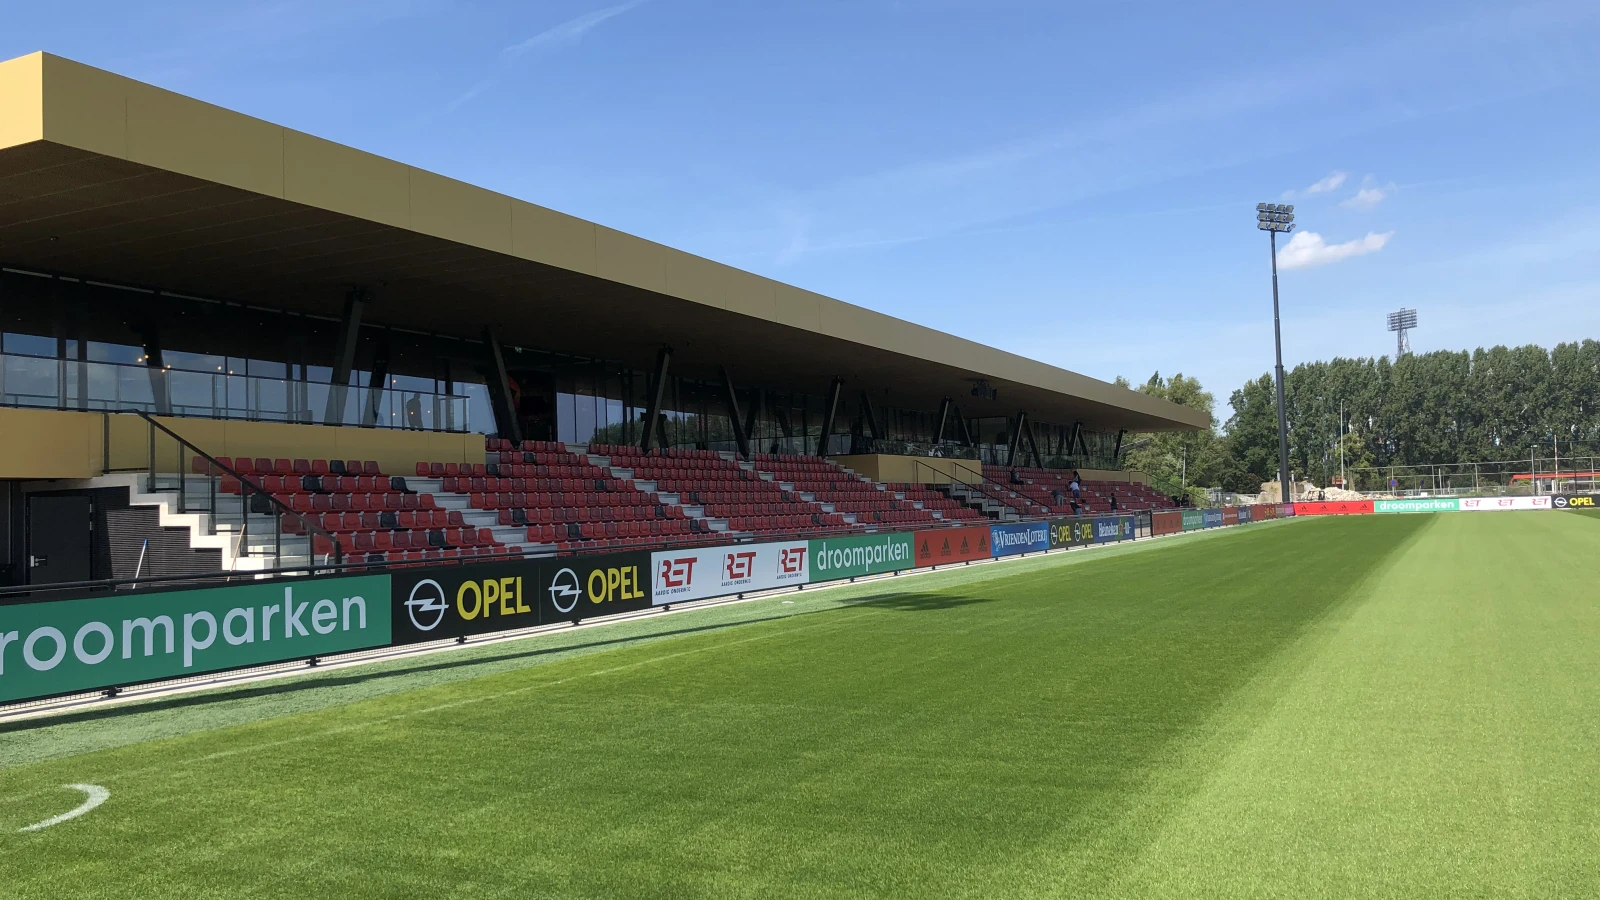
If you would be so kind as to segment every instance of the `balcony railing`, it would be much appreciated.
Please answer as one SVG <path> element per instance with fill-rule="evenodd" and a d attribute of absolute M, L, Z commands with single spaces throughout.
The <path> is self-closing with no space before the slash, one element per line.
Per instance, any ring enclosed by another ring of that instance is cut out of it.
<path fill-rule="evenodd" d="M 139 364 L 82 361 L 8 354 L 0 355 L 0 406 L 93 411 L 138 411 L 169 416 L 312 424 L 328 424 L 448 432 L 470 432 L 467 397 L 383 387 L 375 395 L 371 387 L 344 387 L 334 405 L 341 407 L 333 423 L 326 420 L 329 396 L 335 385 L 294 379 L 152 367 Z"/>

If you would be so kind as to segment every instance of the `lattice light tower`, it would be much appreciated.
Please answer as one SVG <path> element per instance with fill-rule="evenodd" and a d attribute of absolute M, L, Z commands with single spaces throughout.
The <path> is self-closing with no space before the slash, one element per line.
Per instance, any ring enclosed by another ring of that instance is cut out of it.
<path fill-rule="evenodd" d="M 1387 315 L 1387 330 L 1397 334 L 1397 344 L 1396 361 L 1412 352 L 1408 336 L 1408 331 L 1417 327 L 1417 312 L 1413 309 L 1402 309 Z"/>
<path fill-rule="evenodd" d="M 1294 230 L 1294 207 L 1289 205 L 1258 203 L 1256 208 L 1258 216 L 1258 229 L 1269 233 L 1272 262 L 1272 275 L 1276 364 L 1276 394 L 1278 419 L 1280 499 L 1284 502 L 1292 502 L 1292 496 L 1288 465 L 1286 416 L 1284 394 L 1284 371 L 1282 362 L 1277 270 L 1276 261 L 1276 234 L 1282 233 L 1288 234 Z"/>

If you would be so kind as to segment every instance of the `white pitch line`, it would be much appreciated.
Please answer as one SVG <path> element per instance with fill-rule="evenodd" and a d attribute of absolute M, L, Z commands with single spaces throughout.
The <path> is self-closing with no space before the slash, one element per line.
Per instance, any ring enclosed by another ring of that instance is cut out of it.
<path fill-rule="evenodd" d="M 35 832 L 80 817 L 101 805 L 109 798 L 110 793 L 105 787 L 89 784 L 71 784 L 63 787 L 83 792 L 87 799 L 79 806 L 65 813 L 19 829 L 19 833 Z"/>

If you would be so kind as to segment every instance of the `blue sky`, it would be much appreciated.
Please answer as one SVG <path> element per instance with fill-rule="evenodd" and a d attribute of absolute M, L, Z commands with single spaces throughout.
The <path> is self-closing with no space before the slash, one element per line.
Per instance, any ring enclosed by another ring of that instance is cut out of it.
<path fill-rule="evenodd" d="M 1286 361 L 1393 352 L 1383 313 L 1407 305 L 1420 309 L 1416 350 L 1600 338 L 1600 3 L 1078 4 L 992 0 L 810 0 L 806 3 L 657 0 L 462 3 L 443 0 L 281 0 L 269 3 L 13 3 L 0 36 L 0 58 L 43 49 L 561 210 L 740 267 L 1104 379 L 1185 371 L 1217 393 L 1222 417 L 1228 392 L 1272 366 L 1268 238 L 1252 227 L 1256 201 L 1294 202 L 1302 231 L 1281 260 Z"/>

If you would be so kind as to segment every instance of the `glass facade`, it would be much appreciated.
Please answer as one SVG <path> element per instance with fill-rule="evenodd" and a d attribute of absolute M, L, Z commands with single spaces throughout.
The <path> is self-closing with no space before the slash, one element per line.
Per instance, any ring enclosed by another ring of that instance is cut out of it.
<path fill-rule="evenodd" d="M 332 384 L 336 319 L 0 268 L 0 405 L 92 411 L 135 410 L 177 416 L 494 434 L 498 431 L 485 345 L 478 341 L 372 325 L 360 329 L 355 366 L 345 385 Z M 575 443 L 636 444 L 641 440 L 653 374 L 615 363 L 507 345 L 502 348 L 511 394 L 508 404 L 527 438 Z M 947 421 L 941 442 L 933 442 L 938 413 L 870 404 L 857 386 L 841 394 L 827 442 L 829 454 L 868 453 L 975 458 L 1000 464 L 1009 463 L 1012 422 L 1002 417 Z M 826 413 L 826 397 L 797 392 L 741 389 L 737 399 L 753 452 L 816 453 Z M 738 449 L 723 384 L 671 375 L 663 394 L 659 439 L 672 448 Z M 1116 435 L 1080 431 L 1081 443 L 1072 441 L 1072 426 L 1034 422 L 1033 430 L 1046 465 L 1115 468 Z"/>

